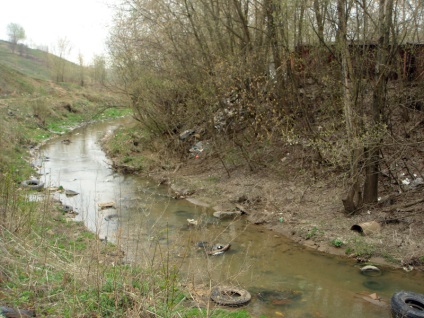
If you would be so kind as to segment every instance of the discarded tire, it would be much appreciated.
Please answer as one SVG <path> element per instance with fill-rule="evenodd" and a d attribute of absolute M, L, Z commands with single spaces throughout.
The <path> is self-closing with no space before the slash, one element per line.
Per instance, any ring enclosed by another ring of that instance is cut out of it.
<path fill-rule="evenodd" d="M 289 290 L 284 291 L 270 290 L 263 290 L 256 294 L 256 295 L 258 299 L 264 302 L 274 305 L 284 305 L 291 304 L 293 301 L 300 300 L 302 296 L 301 292 L 297 291 Z"/>
<path fill-rule="evenodd" d="M 386 287 L 386 285 L 382 282 L 375 280 L 369 279 L 363 282 L 363 286 L 373 291 L 377 291 L 384 290 Z"/>
<path fill-rule="evenodd" d="M 195 215 L 194 216 L 194 212 L 183 210 L 179 210 L 175 212 L 174 212 L 176 216 L 188 219 L 194 219 Z"/>
<path fill-rule="evenodd" d="M 220 244 L 215 244 L 217 245 L 213 245 L 210 249 L 206 250 L 206 252 L 208 255 L 215 256 L 220 255 L 229 250 L 231 246 L 231 244 L 222 245 Z"/>
<path fill-rule="evenodd" d="M 15 308 L 1 306 L 0 309 L 0 317 L 36 317 L 36 315 L 35 311 L 31 310 L 25 310 L 13 309 Z"/>
<path fill-rule="evenodd" d="M 216 303 L 220 305 L 227 306 L 239 306 L 243 305 L 247 303 L 251 300 L 251 296 L 248 291 L 240 288 L 234 287 L 223 286 L 219 286 L 212 289 L 211 294 L 211 299 Z"/>
<path fill-rule="evenodd" d="M 393 318 L 401 318 L 399 317 L 408 318 L 424 318 L 424 295 L 412 292 L 404 291 L 400 291 L 392 295 L 391 302 L 391 312 Z"/>
<path fill-rule="evenodd" d="M 62 205 L 61 209 L 64 213 L 68 213 L 73 211 L 73 207 L 68 205 Z"/>
<path fill-rule="evenodd" d="M 378 267 L 371 265 L 367 265 L 363 267 L 360 270 L 363 275 L 371 277 L 380 276 L 381 276 L 382 272 L 381 271 Z"/>
<path fill-rule="evenodd" d="M 109 215 L 104 218 L 105 221 L 110 221 L 114 219 L 116 219 L 120 216 L 117 214 L 111 214 L 113 215 Z"/>
<path fill-rule="evenodd" d="M 33 190 L 40 190 L 44 187 L 44 183 L 38 180 L 26 180 L 22 182 L 22 184 L 23 186 Z"/>
<path fill-rule="evenodd" d="M 79 194 L 78 192 L 71 190 L 65 190 L 65 194 L 67 197 L 71 196 L 75 196 Z"/>

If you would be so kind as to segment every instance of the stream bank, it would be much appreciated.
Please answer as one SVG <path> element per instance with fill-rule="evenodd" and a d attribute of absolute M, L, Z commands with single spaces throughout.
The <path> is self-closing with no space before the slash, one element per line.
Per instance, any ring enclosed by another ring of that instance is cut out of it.
<path fill-rule="evenodd" d="M 294 146 L 287 146 L 279 155 L 278 160 L 271 161 L 262 167 L 252 172 L 245 164 L 234 165 L 230 172 L 223 164 L 216 154 L 205 152 L 200 156 L 194 156 L 187 150 L 187 155 L 177 157 L 166 149 L 165 140 L 149 141 L 149 146 L 139 144 L 140 140 L 134 132 L 126 141 L 127 149 L 125 155 L 118 151 L 111 151 L 110 143 L 115 136 L 109 136 L 103 143 L 104 148 L 112 160 L 115 169 L 152 178 L 159 184 L 168 184 L 175 192 L 177 197 L 210 207 L 218 211 L 232 211 L 240 204 L 248 213 L 248 220 L 254 224 L 261 225 L 264 230 L 272 230 L 277 235 L 283 235 L 298 243 L 321 252 L 351 257 L 362 263 L 370 262 L 410 270 L 424 270 L 424 212 L 424 202 L 420 200 L 423 194 L 424 188 L 422 184 L 402 193 L 395 191 L 382 193 L 382 200 L 357 214 L 350 216 L 344 215 L 342 201 L 344 193 L 344 175 L 327 167 L 308 167 L 303 159 L 304 154 L 301 148 Z M 351 230 L 351 226 L 370 221 L 377 221 L 382 225 L 380 231 L 367 235 L 363 235 Z M 139 169 L 128 163 L 132 157 L 142 158 L 149 163 L 148 167 Z M 126 134 L 124 129 L 120 134 Z"/>

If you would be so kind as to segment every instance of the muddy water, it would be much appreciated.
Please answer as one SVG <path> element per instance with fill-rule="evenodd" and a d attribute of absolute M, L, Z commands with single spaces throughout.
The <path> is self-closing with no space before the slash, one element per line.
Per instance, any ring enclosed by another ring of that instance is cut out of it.
<path fill-rule="evenodd" d="M 90 125 L 51 141 L 41 149 L 39 162 L 44 180 L 50 186 L 60 186 L 78 192 L 75 196 L 58 195 L 64 204 L 70 205 L 79 213 L 76 218 L 82 221 L 102 238 L 120 245 L 125 250 L 127 261 L 148 265 L 155 260 L 163 262 L 169 259 L 177 264 L 182 276 L 199 286 L 213 284 L 235 284 L 249 290 L 253 296 L 246 308 L 255 318 L 264 315 L 268 317 L 390 317 L 389 309 L 369 302 L 362 296 L 376 293 L 387 301 L 394 292 L 401 289 L 424 293 L 424 274 L 413 271 L 408 273 L 397 270 L 384 269 L 382 276 L 368 277 L 360 274 L 359 267 L 352 260 L 322 254 L 298 245 L 259 226 L 249 225 L 244 220 L 217 222 L 213 217 L 210 209 L 192 204 L 184 200 L 173 200 L 168 188 L 139 177 L 121 175 L 113 172 L 107 159 L 99 144 L 99 140 L 116 128 L 120 122 L 104 122 Z M 222 255 L 206 257 L 205 252 L 194 245 L 201 240 L 216 244 L 231 244 L 231 249 Z M 277 291 L 285 294 L 264 299 L 257 296 L 265 291 Z M 100 209 L 98 203 L 115 202 L 115 208 Z M 187 219 L 196 219 L 200 225 L 192 227 L 187 225 Z M 71 144 L 62 143 L 63 139 L 71 139 Z"/>

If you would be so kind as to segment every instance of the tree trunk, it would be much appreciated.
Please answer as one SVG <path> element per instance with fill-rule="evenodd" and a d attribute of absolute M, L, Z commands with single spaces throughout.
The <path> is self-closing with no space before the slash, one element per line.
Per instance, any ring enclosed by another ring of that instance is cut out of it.
<path fill-rule="evenodd" d="M 359 184 L 358 164 L 360 156 L 360 152 L 358 146 L 358 127 L 354 109 L 354 104 L 352 100 L 352 77 L 353 75 L 347 39 L 347 20 L 348 18 L 346 10 L 347 5 L 345 0 L 338 0 L 337 8 L 338 12 L 338 23 L 339 25 L 337 37 L 338 45 L 340 49 L 343 89 L 343 102 L 344 114 L 348 139 L 348 148 L 350 163 L 350 169 L 351 185 L 347 195 L 343 202 L 347 214 L 352 214 L 362 207 L 362 195 Z"/>
<path fill-rule="evenodd" d="M 393 0 L 380 0 L 379 15 L 379 36 L 376 66 L 376 76 L 377 80 L 373 96 L 372 112 L 373 114 L 373 123 L 375 127 L 381 126 L 387 99 L 387 86 L 390 69 L 389 70 L 390 60 L 390 34 L 393 6 Z M 366 175 L 364 186 L 364 203 L 375 203 L 378 199 L 378 186 L 379 164 L 380 160 L 379 155 L 381 145 L 381 141 L 374 137 L 375 141 L 370 145 L 366 151 L 366 169 L 365 167 Z"/>
<path fill-rule="evenodd" d="M 274 20 L 274 13 L 273 4 L 271 0 L 265 0 L 265 7 L 267 23 L 267 32 L 268 40 L 272 49 L 273 60 L 275 68 L 276 73 L 277 91 L 278 102 L 280 111 L 283 107 L 283 102 L 282 100 L 283 96 L 284 80 L 282 67 L 282 63 L 280 53 L 280 49 L 277 32 Z"/>
<path fill-rule="evenodd" d="M 315 15 L 317 24 L 317 35 L 320 41 L 323 42 L 324 42 L 324 20 L 323 16 L 321 12 L 320 4 L 319 0 L 314 0 L 313 4 L 314 6 Z"/>
<path fill-rule="evenodd" d="M 377 202 L 378 196 L 378 185 L 379 163 L 379 147 L 374 147 L 370 149 L 366 148 L 364 152 L 365 162 L 366 162 L 365 173 L 366 174 L 365 179 L 363 193 L 364 193 L 363 198 L 363 203 L 373 203 Z"/>

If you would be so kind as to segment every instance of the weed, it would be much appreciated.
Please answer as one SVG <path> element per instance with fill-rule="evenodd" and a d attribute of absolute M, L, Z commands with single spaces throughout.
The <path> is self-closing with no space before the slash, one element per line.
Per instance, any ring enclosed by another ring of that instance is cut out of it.
<path fill-rule="evenodd" d="M 197 308 L 193 308 L 189 310 L 182 316 L 185 318 L 203 317 L 218 318 L 248 318 L 250 317 L 249 313 L 245 310 L 231 311 L 220 309 L 215 310 L 208 316 L 206 309 Z M 261 316 L 261 318 L 265 318 L 265 316 Z"/>
<path fill-rule="evenodd" d="M 387 261 L 391 263 L 398 263 L 398 262 L 394 256 L 387 253 L 384 253 L 383 256 L 383 258 Z"/>
<path fill-rule="evenodd" d="M 220 181 L 220 177 L 219 176 L 215 176 L 209 175 L 211 176 L 208 176 L 207 180 L 212 183 L 218 183 Z"/>
<path fill-rule="evenodd" d="M 318 228 L 314 226 L 312 229 L 310 229 L 306 235 L 306 239 L 310 239 L 318 234 Z"/>
<path fill-rule="evenodd" d="M 126 155 L 123 159 L 123 163 L 128 163 L 132 161 L 133 159 L 133 157 L 127 156 Z"/>
<path fill-rule="evenodd" d="M 352 254 L 353 252 L 352 248 L 348 247 L 347 247 L 345 251 L 345 254 L 348 255 Z"/>
<path fill-rule="evenodd" d="M 350 246 L 349 253 L 346 254 L 350 254 L 354 253 L 356 257 L 357 256 L 365 257 L 369 257 L 373 255 L 375 250 L 375 247 L 367 242 L 365 237 L 358 237 L 360 236 L 353 238 L 349 243 Z"/>
<path fill-rule="evenodd" d="M 344 242 L 340 239 L 336 238 L 338 239 L 334 239 L 331 241 L 331 245 L 338 248 L 342 247 L 344 244 Z"/>

